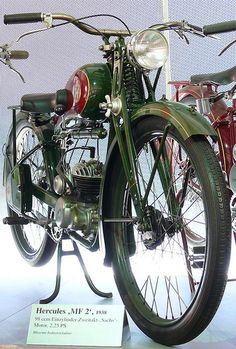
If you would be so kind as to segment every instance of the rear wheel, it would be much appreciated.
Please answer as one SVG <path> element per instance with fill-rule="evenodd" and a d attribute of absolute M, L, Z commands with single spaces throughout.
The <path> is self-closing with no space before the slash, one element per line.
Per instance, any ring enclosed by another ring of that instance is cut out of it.
<path fill-rule="evenodd" d="M 113 250 L 113 269 L 118 288 L 127 310 L 139 328 L 152 339 L 166 345 L 174 345 L 186 342 L 197 336 L 209 323 L 216 311 L 222 297 L 226 282 L 230 253 L 230 214 L 227 194 L 223 177 L 215 155 L 206 139 L 201 136 L 183 140 L 177 130 L 171 127 L 165 139 L 165 143 L 144 211 L 144 220 L 136 216 L 122 166 L 121 160 L 118 156 L 112 174 L 110 203 L 112 201 L 111 217 L 121 221 L 127 217 L 134 223 L 111 223 Z M 165 121 L 156 117 L 142 119 L 135 127 L 133 133 L 137 154 L 137 164 L 139 181 L 143 198 L 145 193 L 156 156 L 167 125 Z"/>
<path fill-rule="evenodd" d="M 46 229 L 42 226 L 32 223 L 25 225 L 20 225 L 20 224 L 11 226 L 14 239 L 20 253 L 25 260 L 33 266 L 40 266 L 46 264 L 51 258 L 56 248 L 56 244 L 47 233 Z M 40 142 L 35 131 L 31 124 L 22 119 L 18 121 L 16 131 L 16 140 L 17 162 L 21 159 Z M 28 157 L 25 163 L 30 165 L 32 182 L 46 189 L 48 185 L 43 154 L 41 149 L 39 148 Z M 32 211 L 26 214 L 35 219 L 42 219 L 49 218 L 53 213 L 50 207 L 37 198 L 33 197 Z M 12 165 L 10 156 L 8 155 L 8 161 L 6 161 L 6 174 L 9 175 Z M 17 214 L 8 205 L 8 212 L 10 217 L 17 217 Z M 7 149 L 7 154 L 12 154 L 12 140 L 10 139 Z"/>

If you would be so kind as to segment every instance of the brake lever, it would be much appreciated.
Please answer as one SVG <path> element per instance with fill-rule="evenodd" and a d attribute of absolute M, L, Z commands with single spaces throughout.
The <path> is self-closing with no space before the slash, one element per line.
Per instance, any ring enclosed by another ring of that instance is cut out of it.
<path fill-rule="evenodd" d="M 29 31 L 24 33 L 17 38 L 16 43 L 17 43 L 23 38 L 29 35 L 34 34 L 40 32 L 46 31 L 47 30 L 51 28 L 46 27 L 44 28 L 42 28 L 34 30 Z"/>
<path fill-rule="evenodd" d="M 182 27 L 181 29 L 190 33 L 201 37 L 206 37 L 206 35 L 203 32 L 203 28 L 199 27 L 195 25 L 191 25 L 191 24 L 184 20 L 182 22 Z M 207 37 L 209 37 L 215 39 L 222 39 L 218 36 L 213 34 L 214 35 L 207 35 Z"/>
<path fill-rule="evenodd" d="M 186 21 L 184 20 L 180 23 L 182 23 L 182 25 L 181 29 L 186 32 L 186 31 L 190 33 L 191 34 L 197 35 L 201 37 L 205 37 L 205 36 L 202 31 L 202 28 L 194 25 L 192 25 Z"/>
<path fill-rule="evenodd" d="M 190 43 L 186 35 L 183 30 L 175 29 L 174 31 L 179 37 L 181 39 L 185 40 L 185 41 L 188 45 Z"/>
<path fill-rule="evenodd" d="M 6 44 L 2 46 L 0 46 L 0 47 L 2 50 L 3 59 L 0 59 L 0 62 L 7 66 L 18 75 L 21 79 L 24 84 L 25 82 L 25 80 L 22 74 L 15 68 L 14 67 L 11 62 L 10 57 L 10 53 L 9 48 L 11 45 Z"/>

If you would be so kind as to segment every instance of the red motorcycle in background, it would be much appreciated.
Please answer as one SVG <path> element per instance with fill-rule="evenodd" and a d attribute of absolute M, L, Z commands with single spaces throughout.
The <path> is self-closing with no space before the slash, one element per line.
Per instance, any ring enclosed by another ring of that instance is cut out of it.
<path fill-rule="evenodd" d="M 211 124 L 218 134 L 218 141 L 212 145 L 219 160 L 230 194 L 230 203 L 232 218 L 232 230 L 236 242 L 236 65 L 231 68 L 220 72 L 215 73 L 195 75 L 191 76 L 189 81 L 171 81 L 170 84 L 174 85 L 176 89 L 174 100 L 188 105 L 200 112 Z M 205 35 L 218 34 L 216 33 L 227 32 L 222 28 L 223 23 L 219 23 L 214 26 L 207 26 L 207 30 L 203 31 Z M 233 24 L 236 21 L 231 21 L 227 31 L 234 31 Z M 219 91 L 219 87 L 230 85 L 230 89 L 223 91 Z M 236 42 L 234 39 L 220 54 L 220 55 Z"/>

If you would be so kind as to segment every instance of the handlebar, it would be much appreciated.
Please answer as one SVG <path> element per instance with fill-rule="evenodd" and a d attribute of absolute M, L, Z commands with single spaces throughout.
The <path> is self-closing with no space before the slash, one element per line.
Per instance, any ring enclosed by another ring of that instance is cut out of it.
<path fill-rule="evenodd" d="M 0 60 L 6 61 L 8 62 L 13 59 L 19 60 L 23 59 L 27 59 L 29 56 L 29 55 L 28 51 L 22 50 L 9 50 L 9 48 L 8 44 L 4 44 L 6 45 L 0 46 Z"/>
<path fill-rule="evenodd" d="M 207 36 L 208 35 L 220 33 L 223 33 L 232 31 L 236 31 L 236 20 L 232 20 L 232 21 L 221 22 L 209 25 L 207 25 L 203 26 L 203 34 Z"/>
<path fill-rule="evenodd" d="M 44 22 L 48 28 L 53 27 L 52 20 L 60 20 L 71 23 L 83 31 L 89 34 L 95 35 L 114 36 L 129 36 L 134 33 L 127 30 L 101 29 L 97 29 L 87 24 L 82 22 L 74 17 L 63 13 L 22 13 L 16 14 L 4 15 L 4 24 L 16 24 L 38 22 Z M 158 24 L 151 27 L 161 31 L 171 29 L 178 29 L 191 32 L 195 34 L 203 36 L 202 30 L 203 29 L 195 25 L 192 25 L 184 21 L 175 21 L 171 22 Z"/>
<path fill-rule="evenodd" d="M 42 22 L 43 20 L 42 14 L 40 13 L 23 13 L 19 14 L 16 14 L 4 15 L 4 24 L 18 24 L 27 23 Z"/>
<path fill-rule="evenodd" d="M 20 24 L 25 23 L 44 22 L 48 28 L 53 27 L 53 20 L 61 20 L 70 23 L 74 25 L 83 31 L 89 34 L 95 35 L 114 36 L 129 36 L 134 33 L 127 30 L 101 29 L 97 29 L 87 24 L 82 22 L 74 17 L 63 13 L 20 13 L 14 14 L 4 15 L 4 24 Z M 203 28 L 195 25 L 190 24 L 186 21 L 176 22 L 170 22 L 151 26 L 158 30 L 162 30 L 175 29 L 179 30 L 183 32 L 190 32 L 197 35 L 204 36 L 220 33 L 232 31 L 236 30 L 236 20 L 232 20 L 203 26 Z"/>
<path fill-rule="evenodd" d="M 9 68 L 17 73 L 23 82 L 25 82 L 23 77 L 20 72 L 17 71 L 13 66 L 11 62 L 11 60 L 16 59 L 26 59 L 30 56 L 29 55 L 28 51 L 22 50 L 9 50 L 9 45 L 7 44 L 0 46 L 0 62 L 9 67 Z"/>
<path fill-rule="evenodd" d="M 9 52 L 9 55 L 10 59 L 26 59 L 30 56 L 29 55 L 28 51 L 20 50 L 13 50 Z"/>
<path fill-rule="evenodd" d="M 197 32 L 202 33 L 202 28 L 198 26 L 188 23 L 187 22 L 187 26 L 191 29 L 192 29 Z"/>
<path fill-rule="evenodd" d="M 4 15 L 4 24 L 17 24 L 37 22 L 45 22 L 48 28 L 52 27 L 52 20 L 62 20 L 70 23 L 74 25 L 83 31 L 89 34 L 96 35 L 119 36 L 129 36 L 133 33 L 127 30 L 99 29 L 96 29 L 87 24 L 82 22 L 74 17 L 63 13 L 19 13 L 21 14 L 16 14 Z"/>

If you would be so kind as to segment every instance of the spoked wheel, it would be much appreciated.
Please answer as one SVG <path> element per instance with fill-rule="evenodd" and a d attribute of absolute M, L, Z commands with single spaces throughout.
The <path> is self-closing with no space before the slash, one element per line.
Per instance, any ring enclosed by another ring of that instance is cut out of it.
<path fill-rule="evenodd" d="M 225 286 L 230 254 L 230 213 L 224 180 L 216 158 L 207 140 L 203 137 L 190 138 L 184 141 L 176 129 L 170 128 L 165 137 L 167 123 L 156 117 L 149 117 L 139 122 L 135 127 L 133 132 L 137 155 L 138 178 L 142 196 L 144 199 L 155 159 L 158 153 L 162 139 L 164 139 L 164 146 L 161 151 L 161 157 L 146 202 L 142 218 L 137 217 L 122 167 L 121 159 L 117 158 L 111 178 L 113 178 L 111 185 L 112 218 L 118 222 L 111 224 L 113 248 L 113 269 L 118 288 L 127 310 L 139 328 L 152 339 L 166 345 L 172 345 L 184 343 L 196 337 L 209 323 L 216 311 L 222 297 Z M 122 222 L 117 223 L 128 216 L 133 223 Z"/>
<path fill-rule="evenodd" d="M 56 248 L 56 244 L 47 233 L 46 229 L 42 226 L 34 223 L 30 223 L 26 225 L 15 225 L 11 226 L 15 242 L 23 258 L 33 266 L 39 266 L 47 263 L 51 258 Z M 21 159 L 40 142 L 32 126 L 27 121 L 21 120 L 17 123 L 16 140 L 17 162 Z M 38 149 L 23 163 L 30 164 L 32 182 L 46 189 L 48 185 L 47 180 L 42 150 Z M 35 219 L 44 219 L 51 218 L 53 213 L 50 207 L 37 198 L 33 197 L 32 211 L 27 213 L 27 215 Z M 17 214 L 8 206 L 8 212 L 10 216 L 17 216 Z M 8 161 L 7 172 L 10 173 L 10 164 Z"/>

